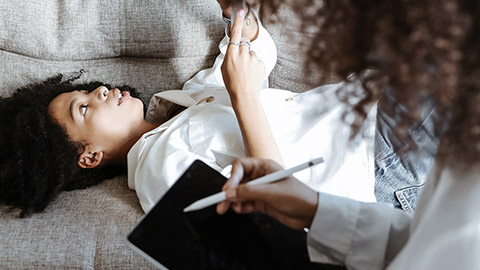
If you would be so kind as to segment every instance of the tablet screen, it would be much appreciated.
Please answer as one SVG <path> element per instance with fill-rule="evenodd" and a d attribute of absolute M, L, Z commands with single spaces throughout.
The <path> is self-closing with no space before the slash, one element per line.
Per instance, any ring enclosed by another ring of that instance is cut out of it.
<path fill-rule="evenodd" d="M 195 201 L 220 191 L 227 178 L 197 159 L 170 189 L 144 217 L 128 235 L 127 240 L 134 249 L 139 252 L 161 268 L 175 269 L 317 269 L 309 260 L 306 247 L 306 233 L 302 230 L 291 230 L 268 216 L 258 213 L 239 215 L 230 210 L 225 215 L 216 215 L 215 205 L 201 210 L 184 213 L 183 209 Z"/>

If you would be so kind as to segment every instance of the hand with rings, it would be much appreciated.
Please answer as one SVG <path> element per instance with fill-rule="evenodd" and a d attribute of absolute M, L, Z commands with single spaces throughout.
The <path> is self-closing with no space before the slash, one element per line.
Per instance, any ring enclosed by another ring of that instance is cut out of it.
<path fill-rule="evenodd" d="M 250 48 L 251 48 L 251 44 L 250 41 L 246 40 L 246 41 L 235 42 L 229 41 L 228 44 L 230 44 L 240 46 L 245 45 L 249 47 Z"/>
<path fill-rule="evenodd" d="M 256 53 L 251 50 L 251 44 L 249 40 L 245 40 L 241 38 L 244 17 L 246 11 L 240 10 L 237 14 L 233 23 L 230 39 L 224 61 L 221 69 L 225 85 L 233 102 L 238 98 L 256 97 L 265 79 L 266 70 L 263 62 L 257 59 Z"/>

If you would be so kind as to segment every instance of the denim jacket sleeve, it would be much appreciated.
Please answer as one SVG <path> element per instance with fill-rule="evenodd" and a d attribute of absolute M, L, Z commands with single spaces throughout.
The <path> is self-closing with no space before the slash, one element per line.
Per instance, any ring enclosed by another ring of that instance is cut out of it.
<path fill-rule="evenodd" d="M 410 143 L 417 144 L 413 147 L 408 143 L 400 141 L 396 136 L 393 129 L 400 120 L 398 117 L 390 115 L 381 108 L 385 106 L 392 106 L 397 105 L 401 111 L 404 107 L 396 103 L 395 99 L 387 91 L 380 101 L 377 116 L 374 148 L 375 154 L 375 195 L 378 202 L 384 202 L 389 203 L 410 213 L 414 211 L 417 205 L 418 199 L 421 193 L 428 173 L 431 167 L 439 144 L 440 132 L 435 129 L 435 124 L 439 120 L 435 105 L 430 99 L 425 103 L 421 112 L 421 120 L 409 127 Z"/>

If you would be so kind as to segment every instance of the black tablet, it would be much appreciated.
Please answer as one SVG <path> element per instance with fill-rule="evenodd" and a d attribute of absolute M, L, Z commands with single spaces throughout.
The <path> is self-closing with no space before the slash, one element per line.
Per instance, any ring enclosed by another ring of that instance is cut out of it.
<path fill-rule="evenodd" d="M 144 256 L 157 266 L 163 269 L 274 269 L 318 269 L 315 264 L 310 263 L 306 247 L 306 233 L 302 230 L 293 230 L 284 226 L 275 220 L 260 213 L 240 215 L 230 211 L 223 215 L 216 215 L 215 205 L 198 211 L 184 213 L 182 209 L 197 200 L 220 191 L 227 178 L 197 159 L 157 203 L 139 222 L 127 236 L 128 245 Z"/>

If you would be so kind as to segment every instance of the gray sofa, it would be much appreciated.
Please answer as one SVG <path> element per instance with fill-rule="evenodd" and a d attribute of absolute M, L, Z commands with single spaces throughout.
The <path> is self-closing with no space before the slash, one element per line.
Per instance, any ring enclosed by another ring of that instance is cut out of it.
<path fill-rule="evenodd" d="M 97 80 L 114 85 L 129 85 L 141 91 L 141 98 L 146 102 L 153 93 L 169 89 L 180 89 L 183 83 L 201 69 L 210 66 L 218 53 L 217 44 L 224 34 L 224 24 L 221 18 L 221 12 L 215 0 L 119 0 L 115 1 L 85 0 L 43 0 L 27 1 L 0 0 L 0 95 L 6 96 L 25 84 L 39 81 L 59 73 L 72 76 L 82 69 L 86 71 L 79 81 L 83 82 Z M 143 215 L 135 194 L 127 188 L 126 176 L 119 176 L 87 189 L 61 193 L 45 211 L 24 219 L 18 218 L 19 210 L 0 205 L 0 269 L 151 269 L 152 265 L 127 247 L 125 241 L 126 234 Z M 316 84 L 315 80 L 307 82 L 303 78 L 303 63 L 300 42 L 309 38 L 308 34 L 301 31 L 300 24 L 289 9 L 285 8 L 275 17 L 265 18 L 264 24 L 276 41 L 278 49 L 278 63 L 270 78 L 271 87 L 299 91 L 307 90 Z M 282 25 L 273 22 L 279 20 L 289 22 Z"/>

